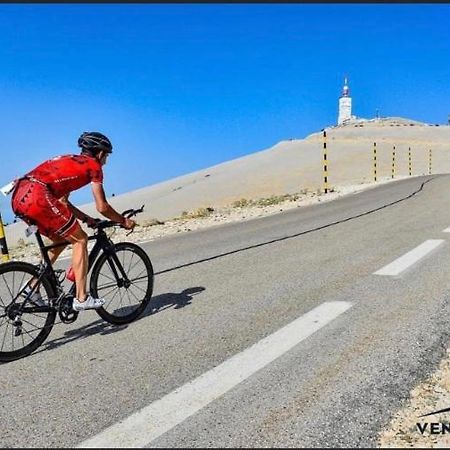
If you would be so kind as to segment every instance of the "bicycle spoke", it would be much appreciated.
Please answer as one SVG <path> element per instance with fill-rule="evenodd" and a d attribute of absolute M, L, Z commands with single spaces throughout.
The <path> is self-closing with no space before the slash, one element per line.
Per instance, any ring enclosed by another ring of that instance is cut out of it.
<path fill-rule="evenodd" d="M 128 273 L 132 271 L 136 265 L 140 263 L 141 262 L 143 261 L 141 259 L 137 259 L 139 260 L 130 268 Z M 131 258 L 130 265 L 131 267 L 131 262 L 133 258 Z M 133 256 L 134 258 L 134 254 L 133 252 Z"/>
<path fill-rule="evenodd" d="M 112 288 L 109 291 L 102 295 L 106 297 L 107 296 L 111 293 L 116 289 L 118 289 L 117 282 L 116 284 L 102 287 L 103 288 L 97 288 L 98 292 L 99 291 L 103 289 L 105 289 Z"/>
<path fill-rule="evenodd" d="M 122 307 L 123 298 L 122 296 L 122 292 L 119 288 L 120 303 L 120 307 Z"/>
<path fill-rule="evenodd" d="M 38 329 L 29 331 L 24 328 L 22 328 L 22 332 L 23 331 L 32 339 L 33 339 L 36 337 L 31 334 L 31 333 L 32 332 L 37 330 Z"/>
<path fill-rule="evenodd" d="M 113 281 L 113 282 L 117 282 L 116 281 L 115 277 L 110 277 L 107 275 L 102 273 L 100 274 L 101 276 Z"/>
<path fill-rule="evenodd" d="M 7 325 L 8 321 L 7 317 L 6 315 L 1 318 L 3 319 L 0 323 L 0 328 L 6 323 Z"/>
<path fill-rule="evenodd" d="M 117 291 L 113 296 L 109 302 L 107 306 L 109 306 L 116 296 L 119 291 L 119 289 L 117 286 Z M 105 306 L 104 308 L 106 309 Z"/>
<path fill-rule="evenodd" d="M 134 286 L 141 291 L 145 293 L 146 293 L 146 290 L 144 290 L 135 284 L 133 283 L 132 282 L 133 286 Z"/>
<path fill-rule="evenodd" d="M 22 347 L 25 347 L 25 340 L 23 334 L 21 334 L 22 342 Z"/>
<path fill-rule="evenodd" d="M 35 330 L 40 330 L 44 327 L 39 327 L 33 323 L 29 321 L 22 316 L 21 318 L 22 322 L 26 322 L 25 323 L 30 325 L 36 328 L 33 329 Z M 31 331 L 33 331 L 32 329 Z"/>
<path fill-rule="evenodd" d="M 124 269 L 125 265 L 125 252 L 122 252 L 122 266 Z"/>
<path fill-rule="evenodd" d="M 129 303 L 129 298 L 128 291 L 129 290 L 125 289 L 124 294 L 124 299 L 126 300 L 128 297 L 128 302 L 126 303 Z"/>
<path fill-rule="evenodd" d="M 132 305 L 132 300 L 130 299 L 129 292 L 127 289 L 125 292 L 128 298 L 129 303 L 132 307 L 133 303 Z"/>
<path fill-rule="evenodd" d="M 14 299 L 14 297 L 9 287 L 8 282 L 7 284 L 4 276 L 4 274 L 2 274 L 2 277 L 9 292 L 11 296 L 11 299 Z"/>
<path fill-rule="evenodd" d="M 13 271 L 13 274 L 12 287 L 13 292 L 15 292 L 15 271 Z"/>
<path fill-rule="evenodd" d="M 3 350 L 5 341 L 6 340 L 6 336 L 8 332 L 8 327 L 9 323 L 10 322 L 6 321 L 6 327 L 2 343 L 1 350 Z"/>
<path fill-rule="evenodd" d="M 147 270 L 145 266 L 144 269 L 135 276 L 138 278 L 142 275 L 140 274 L 143 274 L 145 272 L 146 274 Z"/>
<path fill-rule="evenodd" d="M 134 297 L 140 304 L 141 300 L 137 298 L 137 297 L 134 293 L 134 292 L 130 290 L 131 293 Z"/>
<path fill-rule="evenodd" d="M 136 282 L 148 281 L 149 278 L 148 275 L 145 275 L 145 276 L 134 278 L 129 280 L 131 283 Z"/>

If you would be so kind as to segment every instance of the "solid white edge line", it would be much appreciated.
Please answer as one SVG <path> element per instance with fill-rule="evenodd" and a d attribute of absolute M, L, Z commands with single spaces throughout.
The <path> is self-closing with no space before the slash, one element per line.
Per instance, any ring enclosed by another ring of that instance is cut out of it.
<path fill-rule="evenodd" d="M 445 242 L 445 240 L 437 239 L 432 239 L 424 242 L 412 250 L 375 272 L 373 273 L 377 275 L 396 276 L 414 264 Z"/>
<path fill-rule="evenodd" d="M 442 231 L 445 233 L 450 233 L 450 227 L 449 227 L 445 229 Z"/>
<path fill-rule="evenodd" d="M 77 448 L 92 448 L 143 447 L 185 420 L 270 363 L 349 309 L 352 305 L 348 302 L 335 301 L 322 304 L 270 335 L 193 380 L 175 390 L 125 419 L 107 428 L 102 432 L 78 445 Z"/>

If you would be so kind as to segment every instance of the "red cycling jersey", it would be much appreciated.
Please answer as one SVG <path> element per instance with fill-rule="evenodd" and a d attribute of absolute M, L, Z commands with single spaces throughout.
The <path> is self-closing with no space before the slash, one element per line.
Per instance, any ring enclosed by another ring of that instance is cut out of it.
<path fill-rule="evenodd" d="M 46 161 L 29 172 L 17 182 L 12 198 L 12 208 L 15 214 L 30 224 L 35 223 L 42 234 L 51 238 L 66 237 L 75 232 L 80 226 L 69 206 L 59 200 L 65 195 L 86 185 L 90 182 L 95 183 L 102 183 L 103 179 L 102 167 L 99 161 L 91 156 L 83 155 L 63 155 Z"/>
<path fill-rule="evenodd" d="M 93 157 L 85 155 L 62 155 L 46 161 L 27 173 L 25 177 L 33 178 L 47 185 L 52 194 L 60 198 L 86 185 L 90 182 L 99 183 L 103 183 L 103 176 L 102 167 L 99 161 Z"/>

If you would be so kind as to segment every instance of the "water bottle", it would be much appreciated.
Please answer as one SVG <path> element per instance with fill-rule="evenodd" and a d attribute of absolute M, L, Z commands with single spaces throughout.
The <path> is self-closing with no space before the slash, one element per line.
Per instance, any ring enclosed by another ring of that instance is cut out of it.
<path fill-rule="evenodd" d="M 66 279 L 67 279 L 72 282 L 75 282 L 75 275 L 72 266 L 70 266 L 66 271 Z"/>

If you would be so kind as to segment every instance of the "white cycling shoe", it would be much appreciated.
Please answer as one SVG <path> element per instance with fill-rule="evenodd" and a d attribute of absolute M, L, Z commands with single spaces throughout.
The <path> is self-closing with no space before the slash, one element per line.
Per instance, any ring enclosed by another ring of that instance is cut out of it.
<path fill-rule="evenodd" d="M 84 302 L 80 302 L 78 299 L 74 298 L 73 301 L 73 310 L 76 311 L 80 311 L 100 308 L 105 302 L 105 300 L 101 298 L 94 298 L 89 294 Z"/>

